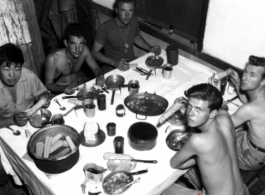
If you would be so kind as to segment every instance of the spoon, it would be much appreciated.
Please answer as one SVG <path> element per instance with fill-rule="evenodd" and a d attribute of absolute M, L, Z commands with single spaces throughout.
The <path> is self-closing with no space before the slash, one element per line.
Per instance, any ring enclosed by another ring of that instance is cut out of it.
<path fill-rule="evenodd" d="M 58 100 L 56 99 L 53 100 L 61 107 L 58 109 L 62 110 L 66 110 L 66 108 L 61 106 Z"/>
<path fill-rule="evenodd" d="M 14 133 L 12 134 L 17 136 L 21 134 L 19 130 L 15 130 L 13 129 L 9 126 L 5 127 L 9 129 Z"/>

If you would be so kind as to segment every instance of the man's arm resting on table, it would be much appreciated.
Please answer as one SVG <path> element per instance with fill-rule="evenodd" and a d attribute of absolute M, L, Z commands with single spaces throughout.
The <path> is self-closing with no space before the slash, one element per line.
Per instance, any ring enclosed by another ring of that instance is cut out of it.
<path fill-rule="evenodd" d="M 138 34 L 135 38 L 134 43 L 141 48 L 148 52 L 150 52 L 152 47 L 150 46 L 140 34 Z"/>
<path fill-rule="evenodd" d="M 11 125 L 15 125 L 14 120 L 13 122 L 13 117 L 9 117 L 7 118 L 0 118 L 0 128 L 6 127 Z"/>
<path fill-rule="evenodd" d="M 55 77 L 56 67 L 55 57 L 51 55 L 48 55 L 45 64 L 45 84 L 48 90 L 52 92 L 53 93 L 63 93 L 65 89 L 65 86 L 56 85 L 54 82 Z"/>
<path fill-rule="evenodd" d="M 187 169 L 195 165 L 196 163 L 195 157 L 196 153 L 196 145 L 193 143 L 196 143 L 197 137 L 196 139 L 196 135 L 192 135 L 184 145 L 182 149 L 181 149 L 171 158 L 170 163 L 170 164 L 172 168 L 181 169 Z"/>
<path fill-rule="evenodd" d="M 110 65 L 116 68 L 115 64 L 116 64 L 115 60 L 112 59 L 105 56 L 101 51 L 101 50 L 103 47 L 104 46 L 96 41 L 95 40 L 93 46 L 92 50 L 92 54 L 95 59 L 100 62 L 103 63 Z"/>
<path fill-rule="evenodd" d="M 238 109 L 231 117 L 234 125 L 236 128 L 243 124 L 244 123 L 253 119 L 253 110 L 249 104 L 245 104 L 238 108 Z"/>

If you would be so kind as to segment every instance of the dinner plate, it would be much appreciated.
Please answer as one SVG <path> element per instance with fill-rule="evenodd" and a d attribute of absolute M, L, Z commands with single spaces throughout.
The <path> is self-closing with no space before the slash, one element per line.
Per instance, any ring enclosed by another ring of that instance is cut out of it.
<path fill-rule="evenodd" d="M 164 61 L 164 59 L 162 57 L 158 56 L 157 57 L 153 56 L 149 56 L 146 60 L 145 62 L 148 68 L 152 69 L 157 68 L 155 69 L 160 68 L 161 68 Z"/>
<path fill-rule="evenodd" d="M 84 130 L 79 133 L 80 137 L 80 144 L 87 147 L 95 147 L 101 144 L 105 141 L 106 136 L 104 132 L 105 131 L 103 131 L 99 129 L 97 134 L 97 138 L 96 140 L 86 141 L 84 135 Z"/>

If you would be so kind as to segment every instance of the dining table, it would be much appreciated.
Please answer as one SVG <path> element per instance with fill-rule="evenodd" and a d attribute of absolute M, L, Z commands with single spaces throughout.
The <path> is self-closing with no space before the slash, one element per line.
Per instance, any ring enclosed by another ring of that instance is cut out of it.
<path fill-rule="evenodd" d="M 166 140 L 168 133 L 165 129 L 177 129 L 184 130 L 183 126 L 176 126 L 172 125 L 167 121 L 159 127 L 156 126 L 161 115 L 153 116 L 136 115 L 136 113 L 130 111 L 124 103 L 125 98 L 130 95 L 128 89 L 125 87 L 116 91 L 113 105 L 111 102 L 112 91 L 102 93 L 106 95 L 106 110 L 98 110 L 97 100 L 93 100 L 96 107 L 94 117 L 87 117 L 83 108 L 74 110 L 64 117 L 65 125 L 72 127 L 79 133 L 84 130 L 85 123 L 90 122 L 94 122 L 98 124 L 100 129 L 105 133 L 105 141 L 99 145 L 94 147 L 89 147 L 82 145 L 79 146 L 80 155 L 76 164 L 70 169 L 64 172 L 57 174 L 51 174 L 45 173 L 38 168 L 29 154 L 27 146 L 31 135 L 40 129 L 34 127 L 29 123 L 22 127 L 13 125 L 12 128 L 20 131 L 22 135 L 16 136 L 9 129 L 5 128 L 0 128 L 0 150 L 1 160 L 6 170 L 14 170 L 9 172 L 20 179 L 24 184 L 28 186 L 32 194 L 41 195 L 41 194 L 68 195 L 79 195 L 98 192 L 103 195 L 106 194 L 102 187 L 102 183 L 94 184 L 87 182 L 84 194 L 80 185 L 85 181 L 85 175 L 83 169 L 86 164 L 93 163 L 102 167 L 107 168 L 107 161 L 103 157 L 106 152 L 114 153 L 114 138 L 121 135 L 124 139 L 124 153 L 129 155 L 136 159 L 149 160 L 156 160 L 157 164 L 151 163 L 144 163 L 138 162 L 132 172 L 144 170 L 149 170 L 144 174 L 133 176 L 135 179 L 140 177 L 140 181 L 132 186 L 122 194 L 127 195 L 133 195 L 137 194 L 146 195 L 159 195 L 165 189 L 175 182 L 179 177 L 186 173 L 186 170 L 173 169 L 170 165 L 170 159 L 176 152 L 168 147 Z M 140 87 L 138 93 L 144 93 L 155 94 L 164 98 L 168 101 L 168 108 L 173 105 L 175 99 L 184 95 L 185 90 L 196 84 L 208 82 L 208 78 L 212 76 L 216 71 L 204 65 L 179 55 L 178 65 L 173 66 L 171 77 L 166 79 L 162 75 L 162 70 L 160 67 L 153 71 L 149 78 L 145 75 L 138 72 L 133 68 L 126 71 L 114 70 L 105 74 L 105 79 L 111 75 L 121 75 L 125 80 L 125 84 L 132 80 L 138 80 Z M 130 146 L 128 138 L 128 131 L 131 125 L 139 122 L 145 122 L 151 124 L 156 127 L 158 134 L 155 147 L 149 150 L 140 151 L 135 149 Z M 52 115 L 59 114 L 64 114 L 69 110 L 75 106 L 69 99 L 62 99 L 67 95 L 63 93 L 53 98 L 50 105 L 47 109 L 51 111 Z M 146 65 L 146 59 L 154 54 L 148 53 L 129 63 L 150 71 L 150 67 Z M 106 125 L 111 122 L 116 124 L 116 131 L 114 136 L 108 136 Z M 116 107 L 121 104 L 125 107 L 125 116 L 116 116 Z M 229 114 L 233 113 L 238 109 L 239 100 L 237 99 L 233 104 L 229 104 Z M 224 101 L 233 98 L 236 94 L 227 92 L 227 89 L 224 95 Z M 163 64 L 167 64 L 167 58 L 166 51 L 163 49 L 160 55 L 164 60 Z M 86 83 L 86 88 L 92 87 L 96 82 L 95 78 Z M 54 100 L 55 98 L 67 110 L 61 110 L 59 105 Z M 106 170 L 103 176 L 106 177 L 112 171 Z M 75 95 L 79 92 L 75 91 Z"/>

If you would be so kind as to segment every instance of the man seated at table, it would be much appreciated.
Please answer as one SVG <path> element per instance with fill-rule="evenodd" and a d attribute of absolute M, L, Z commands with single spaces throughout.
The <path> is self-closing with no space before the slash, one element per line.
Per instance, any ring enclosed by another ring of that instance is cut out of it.
<path fill-rule="evenodd" d="M 12 44 L 8 43 L 0 47 L 0 128 L 12 125 L 23 126 L 28 122 L 28 117 L 25 111 L 26 110 L 33 106 L 35 102 L 43 98 L 47 99 L 44 108 L 49 106 L 50 93 L 38 78 L 33 72 L 27 69 L 22 67 L 24 63 L 24 60 L 22 52 L 19 48 Z M 0 194 L 14 193 L 13 185 L 3 168 L 1 161 L 0 162 Z M 16 194 L 20 194 L 24 194 L 22 189 L 16 191 Z M 22 190 L 22 192 L 18 193 L 18 192 Z"/>
<path fill-rule="evenodd" d="M 151 47 L 143 38 L 140 33 L 137 17 L 133 16 L 135 9 L 136 0 L 116 0 L 115 5 L 115 10 L 117 14 L 115 18 L 109 20 L 102 24 L 99 28 L 96 35 L 92 50 L 92 54 L 97 61 L 103 64 L 103 69 L 104 73 L 108 72 L 116 68 L 122 71 L 125 71 L 129 69 L 129 62 L 135 59 L 134 52 L 133 48 L 134 44 L 139 47 L 146 51 L 155 52 L 158 56 L 161 52 L 161 48 L 158 46 Z M 100 51 L 104 48 L 104 54 Z"/>
<path fill-rule="evenodd" d="M 264 112 L 265 108 L 265 58 L 258 57 L 254 56 L 250 56 L 247 64 L 240 80 L 238 74 L 235 70 L 231 70 L 232 72 L 229 78 L 232 83 L 235 87 L 237 94 L 243 105 L 239 107 L 237 111 L 232 115 L 232 120 L 235 126 L 238 127 L 246 122 L 249 129 L 240 131 L 236 132 L 237 142 L 237 149 L 239 164 L 240 168 L 244 170 L 253 170 L 258 169 L 264 166 L 265 160 L 265 116 Z"/>
<path fill-rule="evenodd" d="M 35 74 L 31 71 L 23 67 L 24 60 L 22 52 L 19 48 L 12 44 L 8 43 L 0 47 L 0 128 L 12 125 L 22 126 L 26 125 L 28 119 L 27 115 L 24 111 L 28 109 L 34 105 L 38 101 L 43 98 L 45 98 L 47 102 L 43 107 L 48 107 L 49 105 L 50 93 Z"/>
<path fill-rule="evenodd" d="M 71 23 L 66 27 L 65 32 L 65 39 L 63 40 L 65 47 L 57 50 L 57 51 L 50 53 L 47 57 L 45 65 L 45 84 L 48 89 L 53 93 L 58 94 L 77 86 L 88 81 L 88 77 L 83 73 L 80 70 L 84 62 L 86 62 L 96 77 L 102 74 L 102 70 L 101 69 L 94 59 L 85 43 L 86 43 L 84 30 L 80 24 L 75 23 Z"/>
<path fill-rule="evenodd" d="M 183 147 L 171 158 L 170 162 L 171 168 L 182 169 L 188 169 L 198 165 L 202 180 L 203 188 L 202 190 L 197 190 L 189 189 L 178 184 L 173 184 L 162 193 L 162 195 L 171 195 L 175 194 L 188 195 L 201 195 L 205 194 L 210 195 L 243 195 L 248 194 L 248 191 L 242 180 L 239 169 L 237 157 L 235 133 L 233 124 L 229 115 L 226 111 L 220 110 L 223 101 L 221 93 L 213 86 L 209 84 L 199 84 L 188 89 L 185 94 L 188 98 L 186 105 L 186 111 L 187 123 L 189 127 L 196 127 L 202 132 L 193 134 L 187 141 Z M 185 98 L 180 98 L 176 100 L 180 103 L 185 103 Z"/>

